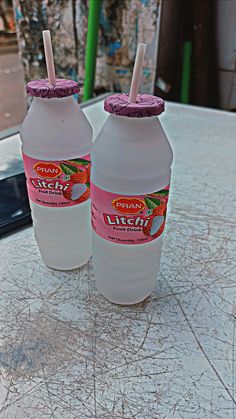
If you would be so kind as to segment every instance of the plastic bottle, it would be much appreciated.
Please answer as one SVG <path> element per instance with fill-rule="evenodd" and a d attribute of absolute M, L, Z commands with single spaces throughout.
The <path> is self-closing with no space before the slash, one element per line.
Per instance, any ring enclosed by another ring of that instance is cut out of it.
<path fill-rule="evenodd" d="M 42 258 L 46 265 L 52 268 L 64 270 L 71 269 L 81 266 L 87 262 L 91 255 L 90 199 L 90 153 L 92 142 L 92 129 L 87 119 L 72 95 L 79 91 L 77 83 L 71 80 L 56 79 L 55 85 L 50 84 L 48 80 L 38 80 L 28 83 L 27 92 L 34 97 L 32 104 L 24 121 L 20 132 L 29 199 L 31 208 L 35 236 Z"/>
<path fill-rule="evenodd" d="M 136 103 L 128 103 L 128 94 L 117 94 L 105 99 L 105 108 L 110 114 L 95 142 L 92 149 L 91 195 L 92 203 L 93 246 L 93 263 L 98 290 L 110 301 L 120 304 L 133 304 L 142 301 L 153 291 L 160 263 L 162 240 L 162 233 L 165 225 L 166 211 L 171 173 L 172 150 L 164 131 L 157 116 L 164 110 L 164 103 L 162 99 L 149 95 L 138 95 Z"/>

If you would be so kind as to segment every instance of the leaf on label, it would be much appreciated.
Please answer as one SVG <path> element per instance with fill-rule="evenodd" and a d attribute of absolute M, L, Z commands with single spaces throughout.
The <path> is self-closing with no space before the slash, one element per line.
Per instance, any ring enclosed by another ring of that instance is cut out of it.
<path fill-rule="evenodd" d="M 68 161 L 71 162 L 72 162 L 78 165 L 89 165 L 91 162 L 87 160 L 83 159 L 72 159 Z"/>
<path fill-rule="evenodd" d="M 145 202 L 147 206 L 149 209 L 153 209 L 160 205 L 161 202 L 159 202 L 161 201 L 155 198 L 152 198 L 148 197 L 150 198 L 145 197 Z"/>
<path fill-rule="evenodd" d="M 78 172 L 78 169 L 74 166 L 70 164 L 66 163 L 60 163 L 60 166 L 63 172 L 67 175 L 71 175 Z"/>
<path fill-rule="evenodd" d="M 86 185 L 89 189 L 90 187 L 90 183 L 86 183 Z"/>
<path fill-rule="evenodd" d="M 157 195 L 168 196 L 169 192 L 169 190 L 164 190 L 164 189 L 153 193 Z"/>

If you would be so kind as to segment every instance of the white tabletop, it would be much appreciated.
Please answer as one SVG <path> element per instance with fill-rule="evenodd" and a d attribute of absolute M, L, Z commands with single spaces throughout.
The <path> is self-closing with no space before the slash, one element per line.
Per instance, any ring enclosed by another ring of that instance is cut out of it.
<path fill-rule="evenodd" d="M 91 262 L 81 269 L 64 272 L 48 269 L 41 261 L 31 226 L 1 240 L 0 281 L 0 419 L 46 418 L 69 419 L 98 418 L 173 419 L 214 419 L 235 418 L 235 373 L 236 271 L 235 221 L 236 116 L 229 113 L 169 103 L 161 120 L 174 148 L 174 161 L 169 208 L 160 268 L 155 291 L 145 302 L 132 307 L 116 306 L 105 300 L 96 290 Z M 84 109 L 97 133 L 106 116 L 102 109 L 102 103 Z M 19 140 L 17 136 L 7 140 L 15 153 L 14 158 L 19 161 Z"/>

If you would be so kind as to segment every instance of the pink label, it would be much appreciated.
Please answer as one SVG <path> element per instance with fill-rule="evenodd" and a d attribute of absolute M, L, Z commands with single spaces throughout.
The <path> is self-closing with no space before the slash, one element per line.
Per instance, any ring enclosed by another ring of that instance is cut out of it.
<path fill-rule="evenodd" d="M 169 192 L 169 186 L 159 191 L 144 195 L 134 195 L 136 196 L 114 194 L 101 189 L 91 183 L 92 217 L 92 225 L 95 232 L 104 239 L 121 244 L 140 244 L 152 241 L 161 235 L 164 230 L 165 225 L 167 205 Z"/>
<path fill-rule="evenodd" d="M 27 182 L 27 189 L 30 200 L 40 205 L 54 207 L 63 207 L 76 205 L 86 201 L 90 198 L 90 169 L 91 163 L 89 154 L 82 157 L 68 160 L 56 161 L 48 161 L 36 159 L 23 154 L 24 165 Z"/>

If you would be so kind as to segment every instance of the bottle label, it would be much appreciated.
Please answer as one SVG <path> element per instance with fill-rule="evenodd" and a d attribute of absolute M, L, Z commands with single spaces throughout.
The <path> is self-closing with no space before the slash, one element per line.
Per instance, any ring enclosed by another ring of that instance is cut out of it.
<path fill-rule="evenodd" d="M 32 158 L 23 153 L 24 167 L 27 180 L 27 187 L 29 199 L 35 203 L 43 206 L 56 207 L 63 207 L 76 205 L 86 201 L 90 198 L 90 169 L 91 163 L 89 154 L 85 156 L 68 160 L 54 161 L 48 161 Z"/>
<path fill-rule="evenodd" d="M 92 225 L 95 232 L 104 239 L 121 244 L 142 244 L 154 240 L 161 235 L 164 230 L 165 225 L 167 205 L 169 192 L 169 186 L 159 191 L 144 195 L 137 195 L 133 196 L 127 195 L 118 195 L 101 189 L 93 184 L 91 184 L 92 218 Z"/>

